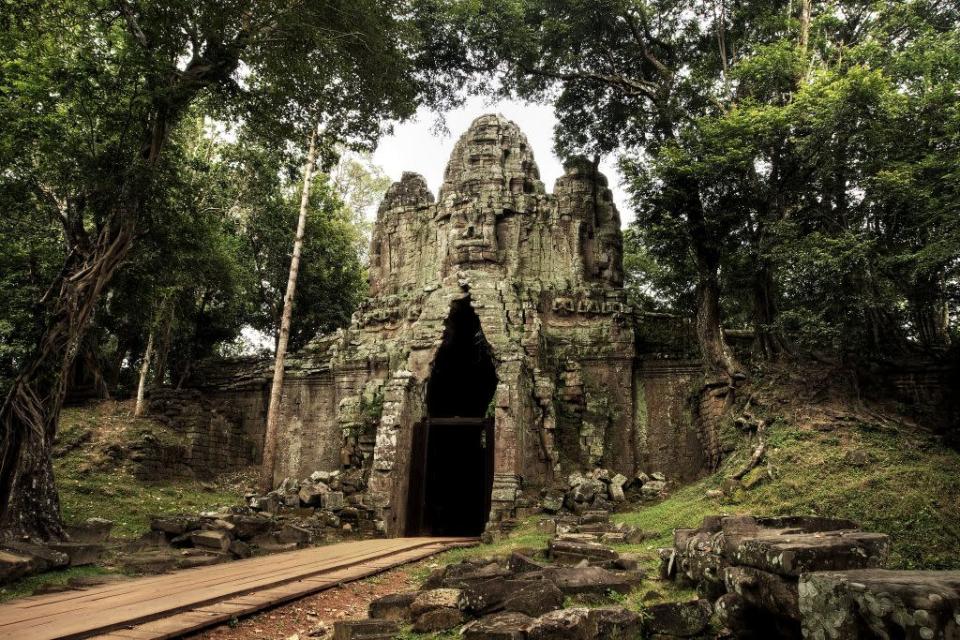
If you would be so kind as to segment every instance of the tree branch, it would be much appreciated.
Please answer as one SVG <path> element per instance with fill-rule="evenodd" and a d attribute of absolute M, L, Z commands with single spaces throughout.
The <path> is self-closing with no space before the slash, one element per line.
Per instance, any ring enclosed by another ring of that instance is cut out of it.
<path fill-rule="evenodd" d="M 133 8 L 127 0 L 117 0 L 118 9 L 123 16 L 131 34 L 144 49 L 149 49 L 149 42 L 145 34 L 142 30 L 137 19 Z"/>

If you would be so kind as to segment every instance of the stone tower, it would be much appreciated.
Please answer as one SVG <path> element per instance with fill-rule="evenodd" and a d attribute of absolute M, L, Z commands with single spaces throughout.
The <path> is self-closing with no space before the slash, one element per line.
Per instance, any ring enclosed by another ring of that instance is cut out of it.
<path fill-rule="evenodd" d="M 408 172 L 389 189 L 379 209 L 370 247 L 369 294 L 346 329 L 319 338 L 289 363 L 284 390 L 277 481 L 285 476 L 304 477 L 316 470 L 344 469 L 363 478 L 363 506 L 376 510 L 390 535 L 422 533 L 477 534 L 486 524 L 534 508 L 541 490 L 572 471 L 601 467 L 632 477 L 639 469 L 664 471 L 669 464 L 698 473 L 703 454 L 685 408 L 685 392 L 696 363 L 663 365 L 663 348 L 638 328 L 637 315 L 627 306 L 623 287 L 621 222 L 606 180 L 590 162 L 578 158 L 567 163 L 551 194 L 545 189 L 527 139 L 514 123 L 494 114 L 478 117 L 456 144 L 436 199 L 421 176 Z M 206 394 L 228 405 L 252 441 L 259 442 L 268 369 L 227 374 L 221 366 L 220 382 L 206 382 Z"/>

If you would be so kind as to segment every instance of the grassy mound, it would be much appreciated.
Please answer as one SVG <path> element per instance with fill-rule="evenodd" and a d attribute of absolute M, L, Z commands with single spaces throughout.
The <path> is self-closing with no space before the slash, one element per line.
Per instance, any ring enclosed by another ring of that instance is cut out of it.
<path fill-rule="evenodd" d="M 133 418 L 131 403 L 106 401 L 79 407 L 67 408 L 63 411 L 55 450 L 54 471 L 61 502 L 61 510 L 65 524 L 81 522 L 91 517 L 102 517 L 114 522 L 113 536 L 120 538 L 136 538 L 149 530 L 149 516 L 158 514 L 182 512 L 197 512 L 242 503 L 243 487 L 250 482 L 243 474 L 219 479 L 215 482 L 175 481 L 152 482 L 139 479 L 134 475 L 128 458 L 129 446 L 148 431 L 153 437 L 174 437 L 165 426 L 148 418 Z"/>
<path fill-rule="evenodd" d="M 831 371 L 796 371 L 769 373 L 754 384 L 751 411 L 768 420 L 765 458 L 737 484 L 726 479 L 742 468 L 753 452 L 757 436 L 738 433 L 731 420 L 723 437 L 735 449 L 716 474 L 678 490 L 662 503 L 617 516 L 621 520 L 661 534 L 656 543 L 667 546 L 673 528 L 698 526 L 704 515 L 746 513 L 761 515 L 803 514 L 853 519 L 866 530 L 888 533 L 893 544 L 888 567 L 900 569 L 960 569 L 960 455 L 918 424 L 900 415 L 895 405 L 862 401 L 837 382 Z M 708 498 L 707 491 L 723 489 L 722 497 Z"/>

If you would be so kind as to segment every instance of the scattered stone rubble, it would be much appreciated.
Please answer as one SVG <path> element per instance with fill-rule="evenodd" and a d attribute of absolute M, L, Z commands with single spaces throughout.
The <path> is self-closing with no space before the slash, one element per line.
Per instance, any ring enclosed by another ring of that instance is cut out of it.
<path fill-rule="evenodd" d="M 316 472 L 304 480 L 285 479 L 278 488 L 262 496 L 248 494 L 247 505 L 197 515 L 185 514 L 156 517 L 151 520 L 151 532 L 142 539 L 128 546 L 127 553 L 120 561 L 125 568 L 144 573 L 155 573 L 177 568 L 204 566 L 234 559 L 288 551 L 322 542 L 331 542 L 344 537 L 367 538 L 383 535 L 382 523 L 374 518 L 374 511 L 363 504 L 362 495 L 363 483 L 359 473 Z"/>
<path fill-rule="evenodd" d="M 364 480 L 358 471 L 315 472 L 303 480 L 285 479 L 277 489 L 263 496 L 247 495 L 247 506 L 228 508 L 213 512 L 157 516 L 151 519 L 151 531 L 135 541 L 127 543 L 110 542 L 112 522 L 94 517 L 82 525 L 66 527 L 67 539 L 61 542 L 9 541 L 0 544 L 0 585 L 27 576 L 53 570 L 100 563 L 109 551 L 111 561 L 126 570 L 138 573 L 160 573 L 174 569 L 205 566 L 235 559 L 286 551 L 343 538 L 366 538 L 384 535 L 383 522 L 375 518 L 375 511 L 363 503 Z"/>
<path fill-rule="evenodd" d="M 666 476 L 658 472 L 649 475 L 640 472 L 632 480 L 621 474 L 606 469 L 598 468 L 584 473 L 574 472 L 568 476 L 565 491 L 546 489 L 541 492 L 540 506 L 542 510 L 548 513 L 559 513 L 563 508 L 577 515 L 589 510 L 611 510 L 628 501 L 645 500 L 653 500 L 663 497 L 667 489 Z"/>
<path fill-rule="evenodd" d="M 322 518 L 327 526 L 349 532 L 355 530 L 369 536 L 385 533 L 383 521 L 377 518 L 377 510 L 365 504 L 364 493 L 366 482 L 360 469 L 351 469 L 347 471 L 315 471 L 307 478 L 299 481 L 289 478 L 284 479 L 278 488 L 262 497 L 252 494 L 246 496 L 248 506 L 256 511 L 275 514 L 291 509 L 300 515 L 310 515 L 309 509 Z"/>
<path fill-rule="evenodd" d="M 338 640 L 361 640 L 396 637 L 402 626 L 410 624 L 416 633 L 432 633 L 456 629 L 465 640 L 608 640 L 647 637 L 667 639 L 701 635 L 709 623 L 711 606 L 703 599 L 691 603 L 652 605 L 645 616 L 612 603 L 635 588 L 646 578 L 636 559 L 601 543 L 605 536 L 613 535 L 616 542 L 639 541 L 645 536 L 629 527 L 611 524 L 608 512 L 593 510 L 578 516 L 562 516 L 550 521 L 558 532 L 543 550 L 521 549 L 504 556 L 472 558 L 434 570 L 417 591 L 387 595 L 370 603 L 370 620 L 337 622 L 334 638 Z M 578 606 L 564 607 L 572 598 Z"/>

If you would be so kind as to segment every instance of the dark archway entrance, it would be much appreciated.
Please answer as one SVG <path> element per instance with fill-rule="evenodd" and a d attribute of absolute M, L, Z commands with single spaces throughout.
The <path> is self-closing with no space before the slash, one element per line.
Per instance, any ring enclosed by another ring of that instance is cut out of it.
<path fill-rule="evenodd" d="M 476 536 L 483 532 L 489 513 L 493 474 L 493 420 L 490 408 L 497 387 L 497 377 L 489 345 L 483 335 L 479 320 L 468 299 L 453 302 L 445 327 L 443 342 L 436 356 L 427 387 L 427 417 L 415 427 L 411 463 L 408 535 Z"/>

